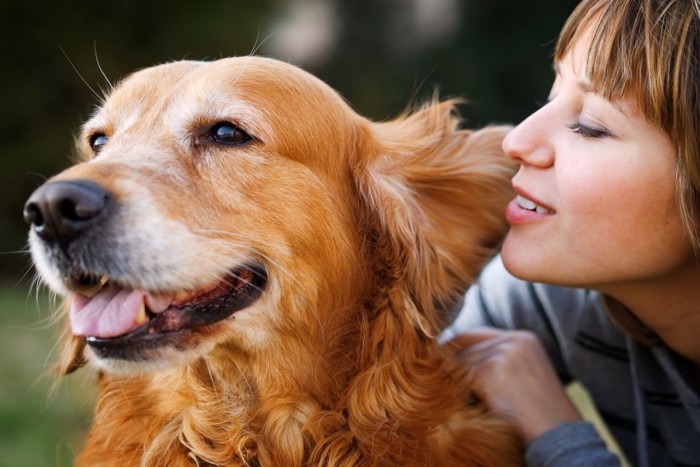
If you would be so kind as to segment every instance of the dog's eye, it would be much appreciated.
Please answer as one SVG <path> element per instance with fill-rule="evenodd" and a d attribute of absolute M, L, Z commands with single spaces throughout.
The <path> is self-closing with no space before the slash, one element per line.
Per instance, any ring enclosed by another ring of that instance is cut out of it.
<path fill-rule="evenodd" d="M 103 133 L 95 133 L 90 137 L 89 142 L 90 146 L 95 154 L 99 152 L 108 141 L 108 137 Z"/>
<path fill-rule="evenodd" d="M 233 124 L 228 122 L 219 122 L 211 128 L 209 137 L 214 142 L 226 145 L 239 145 L 249 141 L 253 138 L 244 131 Z"/>

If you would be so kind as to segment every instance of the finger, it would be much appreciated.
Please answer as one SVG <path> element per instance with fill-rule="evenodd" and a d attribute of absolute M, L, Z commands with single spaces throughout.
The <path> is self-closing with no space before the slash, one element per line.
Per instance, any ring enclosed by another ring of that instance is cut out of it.
<path fill-rule="evenodd" d="M 465 332 L 455 335 L 447 344 L 451 346 L 454 350 L 462 348 L 466 348 L 476 344 L 503 336 L 512 331 L 510 331 L 494 328 L 482 327 L 484 328 L 475 328 Z"/>
<path fill-rule="evenodd" d="M 472 344 L 455 352 L 458 357 L 465 363 L 478 364 L 488 363 L 517 368 L 522 365 L 528 365 L 541 360 L 550 362 L 535 335 L 529 332 L 519 331 L 506 331 L 500 333 L 495 337 Z"/>
<path fill-rule="evenodd" d="M 455 353 L 461 358 L 466 358 L 471 360 L 476 359 L 482 359 L 486 357 L 492 357 L 501 354 L 507 353 L 510 345 L 509 341 L 507 337 L 498 337 L 471 344 L 467 347 L 461 348 Z"/>

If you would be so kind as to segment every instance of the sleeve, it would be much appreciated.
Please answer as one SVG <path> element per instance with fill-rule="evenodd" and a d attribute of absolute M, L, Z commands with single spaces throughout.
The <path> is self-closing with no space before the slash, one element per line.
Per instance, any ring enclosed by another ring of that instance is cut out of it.
<path fill-rule="evenodd" d="M 548 467 L 586 467 L 590 466 L 603 467 L 621 467 L 620 459 L 614 454 L 608 451 L 604 442 L 590 422 L 578 421 L 561 425 L 546 432 L 529 444 L 526 451 L 526 462 L 527 466 Z"/>

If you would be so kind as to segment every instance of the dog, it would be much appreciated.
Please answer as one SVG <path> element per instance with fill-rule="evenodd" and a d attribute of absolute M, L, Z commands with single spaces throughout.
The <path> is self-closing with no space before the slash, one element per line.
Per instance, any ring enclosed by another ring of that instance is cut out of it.
<path fill-rule="evenodd" d="M 237 57 L 208 62 L 173 62 L 138 71 L 114 88 L 75 138 L 80 161 L 39 187 L 24 205 L 32 257 L 42 281 L 66 299 L 62 315 L 67 323 L 56 368 L 63 376 L 85 365 L 97 369 L 98 394 L 94 421 L 76 465 L 96 466 L 315 465 L 346 466 L 505 466 L 522 464 L 522 442 L 509 420 L 492 412 L 474 374 L 437 343 L 437 336 L 465 290 L 501 240 L 506 228 L 503 211 L 509 199 L 513 166 L 499 148 L 507 128 L 494 126 L 475 131 L 461 129 L 455 101 L 432 101 L 383 123 L 360 117 L 333 89 L 312 75 L 286 63 L 263 57 Z"/>

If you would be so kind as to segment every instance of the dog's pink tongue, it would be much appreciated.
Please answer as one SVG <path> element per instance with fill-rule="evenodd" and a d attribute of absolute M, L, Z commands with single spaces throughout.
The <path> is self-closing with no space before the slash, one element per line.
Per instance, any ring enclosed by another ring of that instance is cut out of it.
<path fill-rule="evenodd" d="M 115 287 L 106 287 L 90 298 L 77 294 L 72 299 L 70 310 L 70 321 L 73 334 L 79 336 L 90 336 L 104 338 L 119 336 L 131 330 L 147 294 L 145 291 L 139 290 L 123 289 Z"/>
<path fill-rule="evenodd" d="M 76 293 L 72 299 L 70 310 L 70 321 L 73 334 L 80 336 L 90 336 L 104 338 L 115 337 L 127 333 L 140 325 L 137 320 L 141 307 L 145 305 L 152 313 L 161 313 L 169 307 L 173 299 L 173 294 L 152 294 L 142 290 L 124 289 L 112 286 L 106 286 L 91 298 Z"/>

